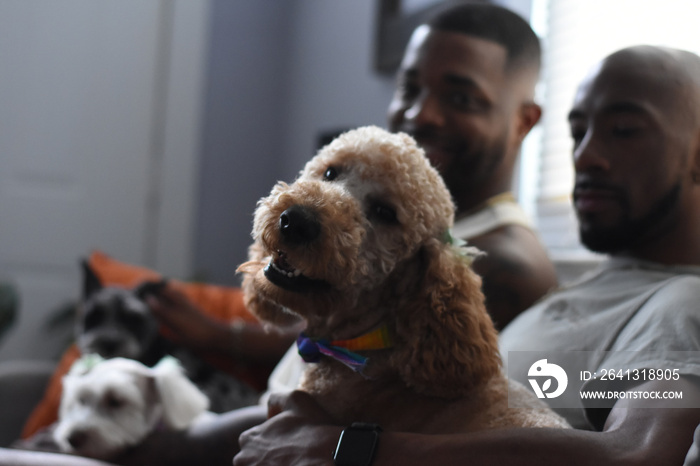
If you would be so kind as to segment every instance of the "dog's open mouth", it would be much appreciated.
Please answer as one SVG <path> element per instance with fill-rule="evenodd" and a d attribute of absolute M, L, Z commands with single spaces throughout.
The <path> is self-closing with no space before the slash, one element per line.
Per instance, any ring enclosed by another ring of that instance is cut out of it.
<path fill-rule="evenodd" d="M 278 251 L 273 255 L 271 260 L 264 270 L 265 277 L 274 284 L 289 291 L 302 292 L 321 290 L 329 287 L 328 283 L 322 280 L 311 279 L 302 274 L 300 270 L 291 265 L 287 260 L 286 254 L 282 251 Z"/>

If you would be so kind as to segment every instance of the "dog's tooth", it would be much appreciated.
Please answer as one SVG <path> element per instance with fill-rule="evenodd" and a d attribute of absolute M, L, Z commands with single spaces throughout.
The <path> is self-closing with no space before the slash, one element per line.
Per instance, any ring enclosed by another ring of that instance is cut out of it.
<path fill-rule="evenodd" d="M 288 272 L 287 275 L 289 278 L 293 278 L 294 277 L 294 273 L 292 272 Z"/>
<path fill-rule="evenodd" d="M 299 277 L 297 276 L 301 275 L 301 273 L 299 269 L 295 269 L 294 274 L 295 277 Z"/>

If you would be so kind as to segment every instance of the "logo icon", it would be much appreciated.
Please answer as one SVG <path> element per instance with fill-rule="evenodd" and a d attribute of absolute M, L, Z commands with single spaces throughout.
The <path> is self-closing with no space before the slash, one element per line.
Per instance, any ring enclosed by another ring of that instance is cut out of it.
<path fill-rule="evenodd" d="M 547 362 L 547 359 L 541 359 L 532 364 L 528 372 L 528 377 L 545 378 L 544 383 L 540 386 L 537 379 L 530 378 L 528 379 L 537 397 L 541 399 L 546 398 L 555 398 L 563 394 L 568 384 L 568 377 L 563 368 L 555 364 Z M 557 385 L 555 390 L 551 391 L 552 379 L 557 380 Z"/>

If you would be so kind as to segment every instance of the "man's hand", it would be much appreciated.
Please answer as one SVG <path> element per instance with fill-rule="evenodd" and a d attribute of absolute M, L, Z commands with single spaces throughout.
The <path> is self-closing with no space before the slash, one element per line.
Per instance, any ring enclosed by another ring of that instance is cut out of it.
<path fill-rule="evenodd" d="M 180 291 L 172 287 L 166 287 L 158 293 L 147 297 L 147 302 L 154 316 L 166 327 L 172 332 L 172 337 L 176 342 L 195 349 L 207 348 L 211 343 L 212 337 L 222 332 L 226 332 L 225 325 L 213 320 L 200 310 Z"/>
<path fill-rule="evenodd" d="M 276 364 L 293 342 L 300 330 L 294 327 L 284 332 L 266 331 L 261 324 L 248 322 L 236 328 L 212 318 L 193 304 L 184 293 L 173 287 L 167 287 L 157 293 L 147 297 L 147 303 L 156 317 L 169 331 L 168 338 L 194 351 L 214 352 L 246 363 L 268 365 Z"/>
<path fill-rule="evenodd" d="M 332 463 L 333 452 L 343 427 L 334 425 L 334 421 L 307 393 L 295 391 L 288 394 L 271 395 L 269 412 L 273 416 L 268 421 L 243 433 L 239 439 L 241 451 L 234 459 L 234 466 L 259 465 L 265 466 L 294 465 L 328 465 Z"/>

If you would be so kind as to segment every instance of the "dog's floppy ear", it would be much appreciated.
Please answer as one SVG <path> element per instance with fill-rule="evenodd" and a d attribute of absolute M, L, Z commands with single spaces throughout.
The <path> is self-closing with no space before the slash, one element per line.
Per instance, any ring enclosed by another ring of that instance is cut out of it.
<path fill-rule="evenodd" d="M 394 362 L 399 369 L 404 381 L 421 393 L 446 398 L 455 398 L 467 392 L 473 387 L 488 380 L 499 371 L 501 362 L 497 342 L 497 333 L 485 308 L 480 277 L 471 270 L 470 260 L 459 253 L 458 248 L 434 238 L 427 241 L 421 249 L 425 266 L 425 273 L 416 296 L 395 317 L 397 324 L 397 339 L 401 338 L 404 349 L 396 352 Z"/>
<path fill-rule="evenodd" d="M 85 299 L 98 291 L 104 287 L 101 281 L 95 272 L 90 265 L 88 261 L 85 259 L 81 261 L 81 266 L 83 273 L 83 298 Z"/>
<path fill-rule="evenodd" d="M 176 429 L 184 429 L 199 415 L 206 411 L 209 406 L 209 398 L 197 388 L 184 374 L 182 368 L 177 360 L 171 357 L 165 357 L 153 368 L 153 372 L 156 390 L 163 406 L 163 421 L 169 427 Z"/>

